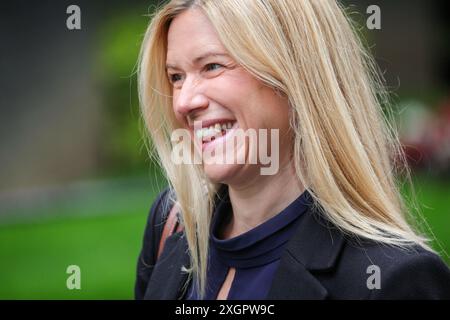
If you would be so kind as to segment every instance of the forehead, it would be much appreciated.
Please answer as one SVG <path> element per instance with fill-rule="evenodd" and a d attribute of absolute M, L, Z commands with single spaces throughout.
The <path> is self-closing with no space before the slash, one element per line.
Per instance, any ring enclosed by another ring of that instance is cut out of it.
<path fill-rule="evenodd" d="M 216 31 L 206 16 L 198 9 L 189 9 L 182 13 L 173 20 L 169 29 L 168 36 L 168 41 L 167 62 L 176 62 L 191 58 L 205 52 L 212 51 L 221 51 L 226 54 L 226 51 L 220 40 Z"/>

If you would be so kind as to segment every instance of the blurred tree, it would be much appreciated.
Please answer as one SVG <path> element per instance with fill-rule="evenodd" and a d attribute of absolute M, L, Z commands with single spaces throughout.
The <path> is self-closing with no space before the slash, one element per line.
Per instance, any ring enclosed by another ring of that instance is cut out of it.
<path fill-rule="evenodd" d="M 134 172 L 139 172 L 148 167 L 148 158 L 144 138 L 144 127 L 140 118 L 139 102 L 137 93 L 136 68 L 142 38 L 149 21 L 148 17 L 141 14 L 137 14 L 135 10 L 113 14 L 104 24 L 99 33 L 99 42 L 98 67 L 99 81 L 103 95 L 104 114 L 109 118 L 104 121 L 104 149 L 102 154 L 111 174 L 124 174 Z"/>

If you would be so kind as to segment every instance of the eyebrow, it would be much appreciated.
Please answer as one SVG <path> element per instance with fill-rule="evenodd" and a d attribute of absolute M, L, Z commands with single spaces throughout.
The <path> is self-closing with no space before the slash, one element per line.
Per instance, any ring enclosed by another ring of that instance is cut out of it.
<path fill-rule="evenodd" d="M 216 52 L 208 52 L 206 53 L 201 55 L 195 58 L 193 61 L 194 64 L 198 64 L 199 63 L 207 58 L 212 57 L 218 57 L 222 56 L 225 57 L 229 57 L 229 55 L 224 53 Z M 177 66 L 173 64 L 166 64 L 166 70 L 170 68 L 175 69 L 177 69 Z"/>

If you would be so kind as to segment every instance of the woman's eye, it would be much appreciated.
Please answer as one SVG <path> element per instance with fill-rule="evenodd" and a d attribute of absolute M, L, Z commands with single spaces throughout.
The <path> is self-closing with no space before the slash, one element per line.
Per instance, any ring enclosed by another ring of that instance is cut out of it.
<path fill-rule="evenodd" d="M 173 75 L 169 75 L 169 78 L 171 83 L 175 83 L 180 80 L 181 80 L 181 75 L 179 74 L 171 74 Z"/>
<path fill-rule="evenodd" d="M 212 63 L 207 65 L 206 64 L 205 69 L 208 71 L 213 71 L 217 69 L 219 69 L 224 66 L 220 65 L 222 64 Z"/>

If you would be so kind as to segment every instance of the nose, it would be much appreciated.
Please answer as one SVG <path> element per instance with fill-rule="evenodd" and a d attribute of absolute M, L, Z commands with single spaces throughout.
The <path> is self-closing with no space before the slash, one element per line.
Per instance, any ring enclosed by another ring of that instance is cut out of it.
<path fill-rule="evenodd" d="M 194 111 L 208 107 L 208 100 L 206 96 L 205 96 L 201 87 L 199 81 L 194 78 L 186 78 L 182 85 L 181 89 L 173 95 L 173 103 L 174 111 L 182 116 L 186 117 Z"/>

